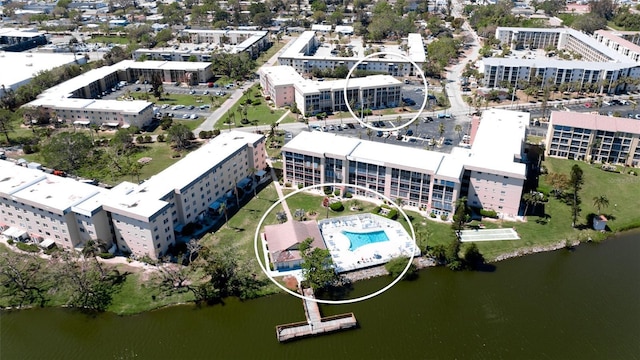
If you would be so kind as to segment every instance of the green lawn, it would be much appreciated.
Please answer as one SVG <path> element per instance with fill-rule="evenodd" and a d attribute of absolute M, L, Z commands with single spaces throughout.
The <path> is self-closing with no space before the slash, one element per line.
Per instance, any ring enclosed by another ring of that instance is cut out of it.
<path fill-rule="evenodd" d="M 151 284 L 146 280 L 141 279 L 142 274 L 129 274 L 118 290 L 113 295 L 112 302 L 107 310 L 120 315 L 125 315 L 134 314 L 173 304 L 184 303 L 195 300 L 192 292 L 177 293 L 167 296 L 161 294 L 158 288 Z"/>
<path fill-rule="evenodd" d="M 256 60 L 256 69 L 263 65 L 265 63 L 283 47 L 286 43 L 287 42 L 276 42 L 266 51 L 261 54 L 260 55 Z"/>
<path fill-rule="evenodd" d="M 242 114 L 238 112 L 239 107 L 249 98 L 253 101 L 260 100 L 260 105 L 250 105 L 247 109 L 247 118 L 251 121 L 257 120 L 258 121 L 257 125 L 269 125 L 277 121 L 287 110 L 281 109 L 271 109 L 262 97 L 258 88 L 258 84 L 245 91 L 243 96 L 228 112 L 228 113 L 222 116 L 221 120 L 216 123 L 215 128 L 220 129 L 225 129 L 230 125 L 226 124 L 229 114 L 235 114 L 235 120 L 236 126 L 232 126 L 230 127 L 244 126 L 249 127 L 255 125 L 252 123 L 241 125 Z"/>

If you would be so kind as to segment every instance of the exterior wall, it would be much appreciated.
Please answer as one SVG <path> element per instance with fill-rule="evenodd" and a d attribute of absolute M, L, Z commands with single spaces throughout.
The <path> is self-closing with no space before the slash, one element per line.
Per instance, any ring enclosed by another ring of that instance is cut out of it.
<path fill-rule="evenodd" d="M 557 125 L 552 122 L 547 133 L 545 151 L 547 156 L 569 159 L 584 160 L 591 160 L 597 162 L 604 162 L 616 164 L 623 164 L 636 167 L 640 165 L 640 134 L 589 129 L 580 127 L 576 127 Z"/>
<path fill-rule="evenodd" d="M 169 220 L 169 216 L 166 209 L 162 215 L 148 221 L 141 221 L 125 215 L 116 213 L 112 213 L 112 220 L 115 238 L 120 251 L 135 254 L 140 256 L 147 255 L 153 259 L 157 259 L 166 253 L 169 245 L 174 243 L 173 226 Z"/>
<path fill-rule="evenodd" d="M 361 162 L 354 160 L 341 159 L 321 154 L 307 154 L 284 151 L 283 175 L 285 182 L 291 182 L 294 186 L 300 184 L 307 186 L 323 183 L 340 182 L 362 186 L 382 194 L 392 199 L 401 198 L 406 205 L 445 215 L 451 214 L 460 189 L 460 181 L 456 179 L 435 178 L 433 172 L 425 169 L 409 168 L 393 164 L 378 164 L 371 162 Z M 358 196 L 373 197 L 374 193 L 347 186 L 348 191 Z"/>
<path fill-rule="evenodd" d="M 151 121 L 153 117 L 153 105 L 150 104 L 139 113 L 125 113 L 120 111 L 108 110 L 91 110 L 59 107 L 54 109 L 46 109 L 51 112 L 55 112 L 56 116 L 61 120 L 72 122 L 77 121 L 89 121 L 93 124 L 100 125 L 107 123 L 116 122 L 122 124 L 120 125 L 128 124 L 140 127 Z"/>
<path fill-rule="evenodd" d="M 0 200 L 0 221 L 7 225 L 27 231 L 32 238 L 52 239 L 60 247 L 68 249 L 72 249 L 81 243 L 75 219 L 71 211 L 64 214 L 40 208 L 35 204 L 30 204 L 2 197 Z"/>
<path fill-rule="evenodd" d="M 502 175 L 492 173 L 485 171 L 481 171 L 471 170 L 467 200 L 467 203 L 473 207 L 481 207 L 485 209 L 492 209 L 500 213 L 508 214 L 506 216 L 515 216 L 518 212 L 524 180 Z"/>

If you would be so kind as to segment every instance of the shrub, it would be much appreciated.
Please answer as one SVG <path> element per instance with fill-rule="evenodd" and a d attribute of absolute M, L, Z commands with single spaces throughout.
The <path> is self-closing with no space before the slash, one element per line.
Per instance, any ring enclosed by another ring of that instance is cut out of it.
<path fill-rule="evenodd" d="M 139 145 L 140 144 L 144 143 L 144 137 L 141 135 L 140 135 L 136 137 L 136 141 Z"/>
<path fill-rule="evenodd" d="M 157 137 L 157 141 L 160 142 L 164 142 L 165 140 L 165 135 L 163 134 L 159 134 Z"/>
<path fill-rule="evenodd" d="M 213 135 L 216 136 L 220 135 L 220 130 L 218 129 L 214 129 L 213 131 Z"/>
<path fill-rule="evenodd" d="M 298 189 L 301 189 L 305 186 L 301 183 L 298 184 Z"/>
<path fill-rule="evenodd" d="M 202 139 L 210 139 L 212 136 L 212 131 L 211 131 L 204 130 L 199 133 L 199 137 Z"/>
<path fill-rule="evenodd" d="M 376 206 L 372 211 L 373 214 L 377 214 L 380 213 L 381 209 L 381 207 L 380 206 Z"/>
<path fill-rule="evenodd" d="M 115 255 L 108 252 L 105 252 L 98 254 L 98 256 L 103 259 L 110 259 L 115 257 Z"/>
<path fill-rule="evenodd" d="M 144 138 L 145 143 L 151 143 L 152 141 L 152 137 L 149 135 L 145 135 Z"/>
<path fill-rule="evenodd" d="M 346 192 L 345 194 L 345 198 L 352 198 L 353 196 L 350 192 Z"/>
<path fill-rule="evenodd" d="M 495 218 L 493 219 L 498 218 L 497 212 L 494 210 L 489 210 L 481 209 L 480 211 L 480 215 L 484 217 Z"/>
<path fill-rule="evenodd" d="M 14 244 L 14 240 L 12 239 L 8 239 L 7 242 L 9 245 L 13 245 Z"/>
<path fill-rule="evenodd" d="M 332 192 L 330 187 L 328 186 L 326 186 L 322 189 L 324 190 L 324 194 L 326 195 L 330 195 L 331 193 Z"/>
<path fill-rule="evenodd" d="M 241 124 L 249 124 L 249 120 L 245 118 L 244 117 L 241 121 Z"/>
<path fill-rule="evenodd" d="M 390 209 L 386 217 L 393 220 L 397 219 L 398 215 L 398 213 L 397 209 Z"/>
<path fill-rule="evenodd" d="M 24 146 L 23 144 L 23 152 L 26 154 L 31 154 L 37 152 L 38 149 L 36 145 L 25 144 Z"/>
<path fill-rule="evenodd" d="M 433 212 L 432 212 L 428 215 L 432 218 L 436 218 L 438 216 Z"/>
<path fill-rule="evenodd" d="M 336 196 L 340 196 L 340 192 L 341 193 L 339 189 L 337 189 L 334 191 L 334 195 Z"/>
<path fill-rule="evenodd" d="M 448 216 L 444 214 L 443 213 L 440 217 L 440 218 L 442 221 L 446 221 L 448 220 Z"/>
<path fill-rule="evenodd" d="M 291 187 L 291 183 L 289 182 L 287 182 L 283 185 L 286 187 Z"/>
<path fill-rule="evenodd" d="M 17 248 L 23 251 L 30 252 L 38 252 L 41 250 L 40 249 L 37 245 L 24 243 L 22 242 L 17 242 L 16 244 Z"/>
<path fill-rule="evenodd" d="M 340 212 L 344 210 L 344 206 L 343 206 L 342 202 L 334 202 L 329 205 L 329 208 L 333 211 Z"/>
<path fill-rule="evenodd" d="M 389 272 L 390 277 L 396 278 L 402 274 L 410 258 L 402 257 L 398 257 L 391 260 L 385 265 L 385 269 Z M 411 279 L 415 278 L 417 274 L 415 265 L 412 263 L 403 278 L 404 279 Z"/>

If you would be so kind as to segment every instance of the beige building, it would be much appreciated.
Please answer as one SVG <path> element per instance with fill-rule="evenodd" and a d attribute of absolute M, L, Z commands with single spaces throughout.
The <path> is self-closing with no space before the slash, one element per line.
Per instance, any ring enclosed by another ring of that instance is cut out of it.
<path fill-rule="evenodd" d="M 550 119 L 546 140 L 545 152 L 547 156 L 569 159 L 584 160 L 591 160 L 595 162 L 618 164 L 636 167 L 640 165 L 640 121 L 633 119 L 612 117 L 587 113 L 566 112 L 552 112 Z"/>
<path fill-rule="evenodd" d="M 220 135 L 168 168 L 141 184 L 124 182 L 109 190 L 70 179 L 46 174 L 40 170 L 26 168 L 5 160 L 0 163 L 0 189 L 0 228 L 8 234 L 20 234 L 19 238 L 29 238 L 39 243 L 50 241 L 66 249 L 81 248 L 89 240 L 98 240 L 108 248 L 125 253 L 157 259 L 166 254 L 170 246 L 176 245 L 176 234 L 187 224 L 197 222 L 224 202 L 230 207 L 237 206 L 233 201 L 234 194 L 250 196 L 251 190 L 266 167 L 265 140 L 263 136 L 244 132 L 232 131 Z"/>

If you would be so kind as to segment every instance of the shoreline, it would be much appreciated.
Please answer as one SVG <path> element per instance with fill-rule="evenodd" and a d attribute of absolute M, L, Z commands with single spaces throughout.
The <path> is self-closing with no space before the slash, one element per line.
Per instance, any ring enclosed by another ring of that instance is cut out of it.
<path fill-rule="evenodd" d="M 486 263 L 495 263 L 511 259 L 539 253 L 550 252 L 566 248 L 568 244 L 571 249 L 580 245 L 584 242 L 593 242 L 598 243 L 615 237 L 619 235 L 627 234 L 640 231 L 640 227 L 607 234 L 603 238 L 596 240 L 588 240 L 584 241 L 576 240 L 560 240 L 552 244 L 533 246 L 512 251 L 501 254 L 491 261 Z M 352 282 L 371 279 L 377 277 L 385 276 L 389 274 L 384 265 L 376 266 L 351 272 L 343 275 Z M 138 312 L 123 314 L 111 311 L 106 311 L 118 316 L 131 316 L 148 312 L 162 310 L 162 309 L 177 306 L 188 305 L 197 306 L 197 303 L 192 301 L 184 302 L 170 303 Z M 437 264 L 432 258 L 424 256 L 414 257 L 413 262 L 417 270 L 444 265 Z M 18 308 L 14 307 L 0 307 L 0 311 L 16 311 L 32 309 L 40 307 L 36 305 L 29 305 Z M 54 307 L 59 307 L 64 308 L 67 306 L 44 306 L 41 308 Z M 13 251 L 20 250 L 9 246 L 6 247 Z M 258 297 L 274 295 L 281 292 L 270 294 L 265 294 Z M 153 269 L 148 268 L 144 270 L 149 271 Z"/>

